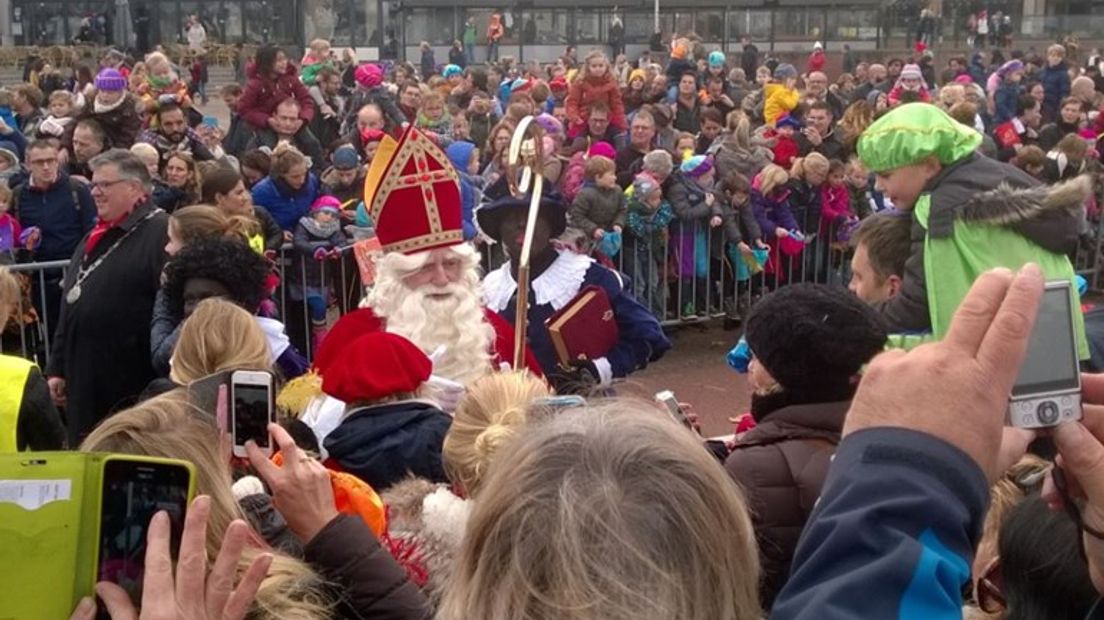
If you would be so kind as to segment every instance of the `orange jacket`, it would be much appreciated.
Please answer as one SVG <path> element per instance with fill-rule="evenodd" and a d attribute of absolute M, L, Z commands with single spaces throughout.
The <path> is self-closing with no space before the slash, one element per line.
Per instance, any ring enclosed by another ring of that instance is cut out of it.
<path fill-rule="evenodd" d="M 624 104 L 620 88 L 616 80 L 608 73 L 602 78 L 597 80 L 581 76 L 572 81 L 565 102 L 565 110 L 569 123 L 574 126 L 585 124 L 588 119 L 591 106 L 598 101 L 606 102 L 610 111 L 610 124 L 621 130 L 626 130 L 627 126 Z"/>

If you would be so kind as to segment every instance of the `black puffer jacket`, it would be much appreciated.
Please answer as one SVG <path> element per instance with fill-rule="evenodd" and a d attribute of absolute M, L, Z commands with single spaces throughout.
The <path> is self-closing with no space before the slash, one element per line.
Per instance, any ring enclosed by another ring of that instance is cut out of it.
<path fill-rule="evenodd" d="M 760 599 L 764 609 L 768 609 L 788 577 L 791 563 L 802 530 L 815 505 L 828 472 L 831 459 L 839 442 L 843 422 L 851 401 L 786 406 L 762 415 L 759 425 L 743 436 L 725 462 L 725 468 L 746 493 L 758 542 L 763 573 L 760 588 Z"/>
<path fill-rule="evenodd" d="M 432 617 L 432 612 L 425 597 L 388 552 L 384 549 L 368 527 L 357 516 L 341 515 L 328 524 L 304 547 L 304 559 L 327 578 L 340 587 L 341 601 L 338 618 L 370 618 L 374 620 L 427 620 Z"/>

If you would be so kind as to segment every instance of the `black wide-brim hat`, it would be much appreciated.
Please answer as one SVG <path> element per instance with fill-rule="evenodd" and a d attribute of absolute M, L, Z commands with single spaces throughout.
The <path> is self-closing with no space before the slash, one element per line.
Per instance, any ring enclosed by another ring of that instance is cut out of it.
<path fill-rule="evenodd" d="M 478 208 L 475 213 L 476 224 L 485 236 L 501 243 L 500 232 L 501 218 L 508 212 L 512 210 L 520 210 L 527 213 L 531 202 L 532 194 L 527 193 L 520 196 L 507 195 Z M 551 239 L 561 236 L 566 231 L 566 205 L 560 194 L 554 191 L 544 191 L 540 199 L 538 217 L 543 218 L 549 225 Z"/>

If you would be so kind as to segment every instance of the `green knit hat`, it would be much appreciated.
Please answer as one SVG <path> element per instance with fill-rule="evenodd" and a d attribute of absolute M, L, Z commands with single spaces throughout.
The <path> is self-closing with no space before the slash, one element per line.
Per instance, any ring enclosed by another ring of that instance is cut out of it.
<path fill-rule="evenodd" d="M 933 155 L 945 166 L 964 158 L 976 150 L 982 141 L 982 136 L 977 131 L 958 122 L 937 106 L 931 104 L 916 102 L 902 105 L 892 110 L 870 125 L 860 136 L 857 145 L 857 152 L 864 166 L 875 172 L 884 172 L 915 163 Z"/>

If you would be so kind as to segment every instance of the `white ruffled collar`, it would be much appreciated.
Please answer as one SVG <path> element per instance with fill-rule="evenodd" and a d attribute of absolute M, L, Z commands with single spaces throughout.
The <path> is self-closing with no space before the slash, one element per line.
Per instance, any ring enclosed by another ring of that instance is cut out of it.
<path fill-rule="evenodd" d="M 538 305 L 551 305 L 554 310 L 559 310 L 571 301 L 578 293 L 582 286 L 586 272 L 594 261 L 588 256 L 569 251 L 560 251 L 558 257 L 532 284 L 533 304 Z M 484 299 L 487 307 L 496 312 L 503 312 L 516 292 L 517 284 L 511 272 L 511 263 L 507 262 L 484 278 L 483 285 Z"/>
<path fill-rule="evenodd" d="M 274 361 L 280 357 L 290 346 L 290 341 L 285 331 L 283 323 L 275 319 L 259 316 L 255 316 L 256 321 L 261 330 L 264 334 L 269 345 L 271 354 Z"/>

